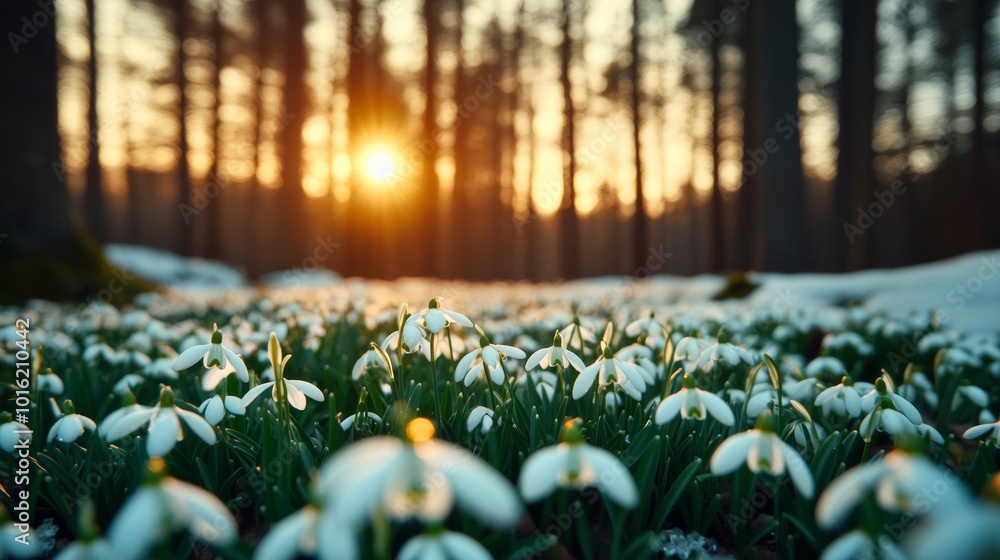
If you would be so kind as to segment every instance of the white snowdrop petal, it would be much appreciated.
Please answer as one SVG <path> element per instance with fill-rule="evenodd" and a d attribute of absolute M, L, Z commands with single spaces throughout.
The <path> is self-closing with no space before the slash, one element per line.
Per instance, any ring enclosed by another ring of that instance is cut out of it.
<path fill-rule="evenodd" d="M 307 397 L 313 400 L 321 402 L 325 400 L 325 396 L 321 390 L 311 383 L 300 380 L 286 380 L 287 383 L 293 386 L 303 393 Z"/>
<path fill-rule="evenodd" d="M 422 458 L 442 472 L 451 486 L 456 504 L 464 511 L 475 517 L 481 522 L 496 528 L 513 526 L 521 518 L 522 506 L 511 483 L 490 465 L 461 447 L 442 441 L 433 440 L 420 445 L 417 450 Z"/>
<path fill-rule="evenodd" d="M 731 426 L 735 424 L 735 417 L 731 409 L 727 403 L 715 394 L 704 391 L 700 393 L 703 405 L 714 418 L 724 425 Z"/>
<path fill-rule="evenodd" d="M 141 487 L 132 494 L 115 516 L 108 529 L 107 536 L 115 553 L 115 557 L 130 560 L 139 560 L 145 557 L 150 548 L 163 540 L 167 536 L 166 531 L 169 527 L 166 522 L 168 515 L 167 505 L 162 489 L 153 487 Z"/>
<path fill-rule="evenodd" d="M 299 545 L 305 532 L 310 529 L 316 518 L 316 510 L 311 507 L 307 507 L 290 515 L 274 525 L 257 546 L 253 556 L 254 560 L 294 560 L 299 554 Z"/>
<path fill-rule="evenodd" d="M 226 544 L 236 539 L 237 535 L 236 522 L 228 508 L 214 495 L 200 487 L 169 477 L 161 481 L 161 486 L 171 505 L 176 522 L 184 525 L 194 537 L 211 544 Z"/>
<path fill-rule="evenodd" d="M 851 560 L 864 557 L 864 554 L 871 549 L 871 541 L 868 536 L 859 530 L 854 530 L 840 537 L 831 543 L 822 553 L 820 560 Z"/>
<path fill-rule="evenodd" d="M 298 387 L 286 381 L 284 381 L 286 396 L 290 406 L 299 410 L 304 410 L 307 404 L 306 397 Z M 277 402 L 277 397 L 274 398 Z"/>
<path fill-rule="evenodd" d="M 137 409 L 131 409 L 119 417 L 114 418 L 112 423 L 105 428 L 105 424 L 103 422 L 101 430 L 106 440 L 110 442 L 121 438 L 135 431 L 145 424 L 153 415 L 157 413 L 158 409 L 154 407 L 141 407 Z"/>
<path fill-rule="evenodd" d="M 274 386 L 275 382 L 274 381 L 263 383 L 247 391 L 241 400 L 242 405 L 245 407 L 251 403 L 261 394 L 268 389 Z"/>
<path fill-rule="evenodd" d="M 638 491 L 630 471 L 618 458 L 607 450 L 584 443 L 580 443 L 582 457 L 592 468 L 596 476 L 595 483 L 602 494 L 621 507 L 631 509 L 637 506 L 639 500 Z"/>
<path fill-rule="evenodd" d="M 168 454 L 174 447 L 181 436 L 180 425 L 176 414 L 171 410 L 160 409 L 151 419 L 148 431 L 148 436 L 146 448 L 150 457 L 162 457 Z"/>
<path fill-rule="evenodd" d="M 603 362 L 604 361 L 600 360 L 584 369 L 578 376 L 574 384 L 572 393 L 574 399 L 578 400 L 584 396 L 589 391 L 597 376 Z"/>
<path fill-rule="evenodd" d="M 174 370 L 179 371 L 186 369 L 203 359 L 209 350 L 210 344 L 203 344 L 190 347 L 181 353 L 177 358 L 172 366 Z"/>
<path fill-rule="evenodd" d="M 776 438 L 775 439 L 786 464 L 786 469 L 796 489 L 806 498 L 812 498 L 815 490 L 815 482 L 811 471 L 808 465 L 802 457 L 791 446 Z"/>
<path fill-rule="evenodd" d="M 492 556 L 485 547 L 475 540 L 468 536 L 460 533 L 445 531 L 439 538 L 449 558 L 465 560 L 492 560 Z"/>
<path fill-rule="evenodd" d="M 747 461 L 747 457 L 750 450 L 756 443 L 758 438 L 755 433 L 749 431 L 735 434 L 723 441 L 715 451 L 710 461 L 710 470 L 713 474 L 720 475 L 728 474 L 736 470 Z"/>
<path fill-rule="evenodd" d="M 662 425 L 668 423 L 675 418 L 680 411 L 684 401 L 684 395 L 682 391 L 669 396 L 665 399 L 661 401 L 656 410 L 654 419 L 656 423 Z"/>
<path fill-rule="evenodd" d="M 237 377 L 240 381 L 245 383 L 249 382 L 249 373 L 247 368 L 241 357 L 227 348 L 223 347 L 223 351 L 229 363 L 235 370 Z"/>
<path fill-rule="evenodd" d="M 205 418 L 198 414 L 193 412 L 177 408 L 176 413 L 183 421 L 186 428 L 190 430 L 208 445 L 213 445 L 216 441 L 216 433 L 212 425 Z"/>
<path fill-rule="evenodd" d="M 552 494 L 558 487 L 558 473 L 562 472 L 565 468 L 568 445 L 560 444 L 537 450 L 528 457 L 521 468 L 518 483 L 520 493 L 525 502 L 530 503 L 536 502 Z"/>
<path fill-rule="evenodd" d="M 355 560 L 360 557 L 356 537 L 348 527 L 327 510 L 320 514 L 316 527 L 317 557 L 321 560 Z"/>

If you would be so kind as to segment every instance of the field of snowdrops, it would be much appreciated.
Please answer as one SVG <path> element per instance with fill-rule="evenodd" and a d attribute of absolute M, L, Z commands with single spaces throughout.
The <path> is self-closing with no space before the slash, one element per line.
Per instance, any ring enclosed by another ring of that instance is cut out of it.
<path fill-rule="evenodd" d="M 846 306 L 746 305 L 743 301 L 690 303 L 668 286 L 641 290 L 629 285 L 449 285 L 440 299 L 434 283 L 353 283 L 331 288 L 147 294 L 122 310 L 97 302 L 76 306 L 41 303 L 0 310 L 0 415 L 1 554 L 17 558 L 37 556 L 67 559 L 220 558 L 380 558 L 427 559 L 532 558 L 995 558 L 1000 549 L 1000 480 L 997 474 L 1000 349 L 996 335 L 966 335 L 947 329 L 931 312 L 892 316 Z"/>

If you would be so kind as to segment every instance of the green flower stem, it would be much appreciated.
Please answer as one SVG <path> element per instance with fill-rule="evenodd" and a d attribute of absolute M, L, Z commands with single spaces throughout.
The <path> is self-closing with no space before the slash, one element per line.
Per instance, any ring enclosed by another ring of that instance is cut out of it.
<path fill-rule="evenodd" d="M 438 391 L 439 387 L 438 382 L 436 352 L 437 351 L 436 344 L 437 335 L 431 333 L 430 342 L 431 386 L 434 400 L 435 412 L 434 418 L 438 421 L 442 423 L 441 405 L 440 396 Z"/>

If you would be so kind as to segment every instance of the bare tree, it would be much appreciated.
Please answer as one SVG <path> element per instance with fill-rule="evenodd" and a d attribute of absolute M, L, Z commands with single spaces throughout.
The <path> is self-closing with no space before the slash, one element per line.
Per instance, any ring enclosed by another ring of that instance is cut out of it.
<path fill-rule="evenodd" d="M 221 84 L 221 73 L 224 63 L 224 30 L 221 19 L 222 0 L 216 0 L 212 14 L 211 36 L 214 50 L 213 57 L 214 71 L 212 75 L 212 85 L 213 99 L 211 135 L 212 139 L 212 154 L 210 168 L 203 184 L 203 189 L 207 189 L 208 185 L 214 183 L 221 185 L 219 174 L 219 161 L 221 153 L 220 134 L 221 119 L 220 114 L 222 93 Z M 220 189 L 217 197 L 209 202 L 207 209 L 207 218 L 205 222 L 206 238 L 205 253 L 208 258 L 217 259 L 222 258 L 222 243 L 221 239 L 222 221 L 220 200 L 222 193 Z"/>
<path fill-rule="evenodd" d="M 572 84 L 570 70 L 573 54 L 571 30 L 571 23 L 573 19 L 572 0 L 563 0 L 562 11 L 562 39 L 560 51 L 560 78 L 563 94 L 563 118 L 562 141 L 563 163 L 563 198 L 559 209 L 560 241 L 560 274 L 565 280 L 578 277 L 578 219 L 576 206 L 575 180 L 577 163 L 576 158 L 575 108 L 572 93 Z"/>
<path fill-rule="evenodd" d="M 283 150 L 282 173 L 283 224 L 285 248 L 288 258 L 285 265 L 292 265 L 304 256 L 307 227 L 307 217 L 305 213 L 305 194 L 302 187 L 302 129 L 307 109 L 307 100 L 305 78 L 307 62 L 304 39 L 304 30 L 306 22 L 306 11 L 305 0 L 290 0 L 284 3 L 286 12 L 284 104 L 283 123 L 281 134 Z"/>
<path fill-rule="evenodd" d="M 841 0 L 842 32 L 838 116 L 839 123 L 837 173 L 833 196 L 835 228 L 830 258 L 835 269 L 858 269 L 865 261 L 864 236 L 852 236 L 842 230 L 842 223 L 853 224 L 855 217 L 852 213 L 856 207 L 867 205 L 872 182 L 872 143 L 875 91 L 874 85 L 877 47 L 876 31 L 878 0 Z"/>
<path fill-rule="evenodd" d="M 175 57 L 175 83 L 178 89 L 178 103 L 177 116 L 179 124 L 178 141 L 178 162 L 176 171 L 177 175 L 178 201 L 180 205 L 190 205 L 192 198 L 190 173 L 188 159 L 189 149 L 187 127 L 188 106 L 186 68 L 187 60 L 187 55 L 183 45 L 188 35 L 189 11 L 188 0 L 172 0 L 174 31 L 176 44 Z M 193 224 L 180 222 L 179 240 L 180 252 L 189 256 L 194 254 L 194 247 Z"/>
<path fill-rule="evenodd" d="M 99 241 L 106 241 L 107 233 L 103 191 L 102 170 L 100 159 L 100 144 L 98 106 L 98 63 L 96 33 L 96 13 L 94 0 L 86 0 L 85 4 L 87 16 L 89 57 L 88 62 L 88 114 L 87 118 L 88 142 L 88 158 L 86 166 L 84 193 L 84 211 L 90 230 Z"/>
<path fill-rule="evenodd" d="M 640 81 L 641 53 L 640 47 L 641 41 L 640 25 L 641 19 L 639 0 L 632 0 L 632 22 L 630 48 L 631 58 L 630 74 L 631 90 L 631 110 L 632 118 L 635 178 L 635 204 L 632 225 L 633 234 L 632 245 L 633 255 L 632 264 L 637 270 L 644 265 L 648 249 L 648 236 L 643 184 L 643 168 L 641 136 L 641 85 Z"/>

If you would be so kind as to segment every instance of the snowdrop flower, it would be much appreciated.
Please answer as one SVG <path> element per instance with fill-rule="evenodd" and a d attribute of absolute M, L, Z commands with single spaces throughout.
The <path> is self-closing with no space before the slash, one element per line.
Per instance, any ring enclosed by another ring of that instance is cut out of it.
<path fill-rule="evenodd" d="M 465 534 L 437 529 L 412 538 L 406 542 L 397 556 L 397 560 L 492 560 L 492 555 L 479 543 Z"/>
<path fill-rule="evenodd" d="M 268 350 L 276 380 L 258 385 L 249 390 L 242 398 L 242 404 L 244 408 L 254 401 L 261 394 L 269 388 L 272 390 L 272 397 L 275 402 L 279 403 L 286 399 L 291 406 L 299 410 L 304 410 L 307 404 L 306 397 L 322 402 L 325 398 L 322 392 L 314 385 L 305 381 L 288 379 L 284 377 L 284 368 L 291 355 L 283 356 L 276 334 L 272 332 L 268 344 Z"/>
<path fill-rule="evenodd" d="M 660 370 L 653 361 L 653 350 L 644 344 L 634 343 L 619 350 L 615 353 L 615 357 L 620 360 L 638 366 L 643 375 L 647 385 L 653 384 Z"/>
<path fill-rule="evenodd" d="M 666 343 L 666 329 L 663 324 L 656 319 L 654 313 L 650 313 L 648 317 L 641 318 L 633 321 L 625 326 L 625 334 L 631 337 L 644 337 L 647 345 L 654 349 L 662 349 Z"/>
<path fill-rule="evenodd" d="M 854 530 L 841 536 L 829 544 L 820 557 L 820 560 L 849 560 L 873 558 L 882 558 L 886 560 L 906 560 L 906 556 L 893 540 L 882 536 L 877 539 L 862 530 Z"/>
<path fill-rule="evenodd" d="M 858 427 L 864 441 L 869 442 L 875 430 L 888 433 L 895 438 L 915 435 L 918 427 L 922 424 L 921 415 L 913 405 L 900 396 L 892 392 L 886 376 L 884 375 L 875 382 L 875 389 L 864 396 L 861 403 L 862 411 L 869 412 Z"/>
<path fill-rule="evenodd" d="M 112 388 L 113 393 L 120 396 L 125 394 L 127 392 L 134 392 L 133 390 L 143 384 L 146 380 L 144 377 L 138 374 L 125 374 Z"/>
<path fill-rule="evenodd" d="M 685 372 L 694 372 L 697 368 L 698 361 L 703 352 L 714 342 L 699 337 L 691 336 L 685 336 L 679 340 L 674 348 L 674 361 L 684 361 Z"/>
<path fill-rule="evenodd" d="M 955 397 L 952 402 L 952 410 L 957 411 L 965 401 L 980 408 L 985 408 L 989 403 L 989 396 L 986 391 L 979 387 L 967 382 L 956 389 Z"/>
<path fill-rule="evenodd" d="M 792 399 L 800 401 L 806 401 L 811 400 L 824 388 L 822 384 L 814 378 L 808 377 L 801 379 L 785 379 L 783 382 L 783 396 L 786 395 Z"/>
<path fill-rule="evenodd" d="M 174 529 L 186 529 L 193 537 L 212 545 L 225 545 L 235 540 L 237 535 L 236 522 L 229 510 L 217 497 L 201 488 L 174 478 L 164 475 L 165 464 L 162 459 L 153 458 L 149 463 L 148 472 L 144 484 L 130 495 L 109 526 L 107 537 L 115 552 L 114 557 L 128 560 L 148 557 L 151 548 L 163 542 Z"/>
<path fill-rule="evenodd" d="M 51 443 L 54 439 L 64 443 L 71 443 L 89 430 L 91 431 L 96 430 L 96 423 L 91 419 L 87 417 L 76 413 L 72 401 L 65 400 L 61 411 L 54 399 L 50 399 L 55 415 L 58 419 L 51 427 L 48 435 L 47 442 Z"/>
<path fill-rule="evenodd" d="M 104 342 L 100 343 L 92 344 L 83 352 L 82 357 L 86 362 L 91 362 L 100 356 L 106 362 L 110 364 L 117 364 L 119 359 L 118 353 Z"/>
<path fill-rule="evenodd" d="M 48 393 L 54 395 L 61 395 L 64 390 L 64 383 L 58 375 L 51 373 L 37 375 L 36 386 L 39 391 Z"/>
<path fill-rule="evenodd" d="M 373 347 L 361 356 L 355 363 L 352 370 L 352 378 L 356 381 L 361 380 L 364 375 L 372 370 L 384 370 L 388 371 L 392 367 L 384 360 L 384 354 Z"/>
<path fill-rule="evenodd" d="M 154 407 L 135 405 L 119 416 L 110 415 L 101 423 L 100 432 L 110 443 L 136 431 L 148 423 L 147 453 L 151 457 L 161 457 L 169 453 L 184 436 L 182 426 L 193 433 L 208 445 L 213 445 L 216 441 L 216 434 L 211 424 L 198 414 L 176 407 L 172 390 L 165 386 L 161 389 L 160 402 Z"/>
<path fill-rule="evenodd" d="M 160 379 L 173 381 L 179 378 L 178 374 L 173 368 L 173 363 L 176 358 L 166 357 L 162 357 L 153 360 L 143 368 L 142 373 L 144 376 L 156 379 Z"/>
<path fill-rule="evenodd" d="M 529 388 L 532 383 L 537 393 L 542 400 L 551 401 L 555 393 L 555 389 L 560 383 L 559 378 L 556 374 L 548 371 L 537 370 L 533 371 L 526 371 L 517 376 L 516 383 L 519 387 Z"/>
<path fill-rule="evenodd" d="M 30 444 L 32 437 L 32 432 L 26 425 L 20 422 L 12 421 L 13 416 L 8 412 L 0 413 L 0 448 L 9 453 L 13 453 L 19 444 Z"/>
<path fill-rule="evenodd" d="M 752 393 L 746 407 L 746 413 L 748 418 L 756 418 L 773 404 L 777 399 L 777 390 L 768 382 L 764 383 L 757 383 L 752 388 Z M 789 396 L 783 394 L 781 406 L 789 406 L 791 402 Z M 762 371 L 765 371 L 762 367 Z"/>
<path fill-rule="evenodd" d="M 743 362 L 749 363 L 750 361 L 747 353 L 744 349 L 729 343 L 722 342 L 717 340 L 706 346 L 698 357 L 696 361 L 692 361 L 689 355 L 688 364 L 691 368 L 686 371 L 691 372 L 695 370 L 699 370 L 703 372 L 709 372 L 717 365 L 724 368 L 734 367 Z"/>
<path fill-rule="evenodd" d="M 417 418 L 406 424 L 405 439 L 389 436 L 370 437 L 342 449 L 320 468 L 319 485 L 326 507 L 332 508 L 332 514 L 355 528 L 379 511 L 393 519 L 419 518 L 425 521 L 438 522 L 449 514 L 454 504 L 483 523 L 495 528 L 512 527 L 520 519 L 522 507 L 516 493 L 508 481 L 488 464 L 465 449 L 450 443 L 434 439 L 435 427 L 429 419 Z"/>
<path fill-rule="evenodd" d="M 710 461 L 710 471 L 717 476 L 732 473 L 745 463 L 752 472 L 766 471 L 775 476 L 787 471 L 797 491 L 807 498 L 812 498 L 814 491 L 814 480 L 808 465 L 794 449 L 774 433 L 774 422 L 770 412 L 765 412 L 757 420 L 757 427 L 728 437 L 716 450 Z"/>
<path fill-rule="evenodd" d="M 490 381 L 497 385 L 503 385 L 506 376 L 501 364 L 507 358 L 522 359 L 527 355 L 521 350 L 512 346 L 491 343 L 486 335 L 481 332 L 480 343 L 480 348 L 472 351 L 465 355 L 457 364 L 454 377 L 456 382 L 463 381 L 466 387 L 470 386 L 481 373 L 485 373 Z"/>
<path fill-rule="evenodd" d="M 173 367 L 177 372 L 190 367 L 201 359 L 205 368 L 224 368 L 231 363 L 237 374 L 237 378 L 244 383 L 249 382 L 249 373 L 242 359 L 234 352 L 222 344 L 223 336 L 216 323 L 209 344 L 196 345 L 187 349 L 180 354 L 174 363 Z"/>
<path fill-rule="evenodd" d="M 877 406 L 893 408 L 903 415 L 914 425 L 918 425 L 922 422 L 922 418 L 918 410 L 907 400 L 893 391 L 891 379 L 885 374 L 877 379 L 873 389 L 862 397 L 861 403 L 862 411 L 868 413 L 872 412 Z"/>
<path fill-rule="evenodd" d="M 580 372 L 585 368 L 585 364 L 579 356 L 563 346 L 563 340 L 558 331 L 554 336 L 552 346 L 538 350 L 529 357 L 525 365 L 525 369 L 529 371 L 537 367 L 545 369 L 555 366 L 559 366 L 566 370 L 571 367 Z"/>
<path fill-rule="evenodd" d="M 232 414 L 241 416 L 245 414 L 246 410 L 239 397 L 231 396 L 226 396 L 214 395 L 199 406 L 199 410 L 207 421 L 213 426 L 217 426 L 225 416 L 227 411 Z"/>
<path fill-rule="evenodd" d="M 301 555 L 306 556 L 318 555 L 325 560 L 339 559 L 343 560 L 354 559 L 360 556 L 353 532 L 336 518 L 330 511 L 311 504 L 283 519 L 273 526 L 256 548 L 253 558 L 257 560 L 293 560 Z"/>
<path fill-rule="evenodd" d="M 815 406 L 820 407 L 825 415 L 849 416 L 853 418 L 859 417 L 862 412 L 861 402 L 862 394 L 866 394 L 874 389 L 874 385 L 862 382 L 857 383 L 849 376 L 844 376 L 841 383 L 823 390 L 816 398 L 814 402 Z"/>
<path fill-rule="evenodd" d="M 658 405 L 655 416 L 656 423 L 662 425 L 666 424 L 675 418 L 679 412 L 682 419 L 687 420 L 693 418 L 703 422 L 709 414 L 721 423 L 727 426 L 732 426 L 735 421 L 734 415 L 728 404 L 715 394 L 697 388 L 695 380 L 690 374 L 684 374 L 683 381 L 683 387 L 676 393 L 669 396 Z"/>
<path fill-rule="evenodd" d="M 558 331 L 562 339 L 566 343 L 567 347 L 572 344 L 581 340 L 584 345 L 596 343 L 598 339 L 594 331 L 583 324 L 579 316 L 575 316 L 572 322 Z"/>
<path fill-rule="evenodd" d="M 344 419 L 340 424 L 341 430 L 348 431 L 356 426 L 361 426 L 370 421 L 375 424 L 381 424 L 383 420 L 380 416 L 372 412 L 368 412 L 366 413 L 357 413 L 351 415 Z M 360 422 L 358 418 L 359 414 L 361 417 Z"/>
<path fill-rule="evenodd" d="M 0 504 L 0 557 L 20 559 L 33 558 L 43 555 L 45 552 L 40 544 L 37 536 L 34 531 L 30 529 L 25 538 L 22 533 L 9 518 L 6 508 Z"/>
<path fill-rule="evenodd" d="M 908 534 L 903 543 L 911 560 L 938 560 L 944 558 L 951 560 L 974 560 L 988 558 L 997 558 L 1000 553 L 1000 532 L 996 531 L 1000 524 L 1000 509 L 994 504 L 985 505 L 977 502 L 971 502 L 963 506 L 955 508 L 943 515 L 936 515 L 932 512 L 924 522 Z"/>
<path fill-rule="evenodd" d="M 917 434 L 917 425 L 910 422 L 906 416 L 893 409 L 878 407 L 867 415 L 862 421 L 859 427 L 859 431 L 864 441 L 869 442 L 876 430 L 887 433 L 894 438 L 906 437 Z"/>
<path fill-rule="evenodd" d="M 423 310 L 412 316 L 407 320 L 416 322 L 432 334 L 437 335 L 454 323 L 461 325 L 468 328 L 473 328 L 473 322 L 463 314 L 453 311 L 440 308 L 441 300 L 438 296 L 430 300 L 427 309 Z"/>
<path fill-rule="evenodd" d="M 912 454 L 900 448 L 890 452 L 881 460 L 854 467 L 832 481 L 822 494 L 817 504 L 816 519 L 820 527 L 828 530 L 838 527 L 869 493 L 873 494 L 879 506 L 887 511 L 915 513 L 921 515 L 932 511 L 949 511 L 953 507 L 969 500 L 967 492 L 957 475 L 936 465 L 925 457 Z"/>
<path fill-rule="evenodd" d="M 591 365 L 586 368 L 578 375 L 573 387 L 573 398 L 579 400 L 590 390 L 596 379 L 599 387 L 619 386 L 631 397 L 636 400 L 641 400 L 642 394 L 646 388 L 645 374 L 639 366 L 617 359 L 609 347 L 605 347 L 602 355 Z"/>
<path fill-rule="evenodd" d="M 977 439 L 989 434 L 986 441 L 996 447 L 1000 448 L 1000 421 L 986 422 L 982 424 L 974 426 L 966 430 L 963 435 L 963 439 Z"/>
<path fill-rule="evenodd" d="M 821 348 L 825 350 L 833 350 L 842 351 L 848 349 L 852 350 L 859 356 L 870 356 L 874 351 L 873 345 L 864 340 L 862 336 L 857 333 L 845 331 L 844 332 L 828 334 L 822 341 Z"/>
<path fill-rule="evenodd" d="M 486 435 L 492 428 L 494 423 L 493 419 L 494 411 L 484 406 L 476 406 L 469 414 L 467 421 L 467 430 L 471 433 L 479 426 L 482 435 Z"/>
<path fill-rule="evenodd" d="M 402 328 L 402 344 L 403 352 L 407 354 L 413 353 L 419 351 L 429 360 L 431 356 L 430 342 L 426 330 L 415 322 L 406 321 Z M 382 347 L 386 352 L 397 347 L 400 331 L 392 331 L 383 341 Z M 441 356 L 441 348 L 435 348 L 436 357 Z"/>
<path fill-rule="evenodd" d="M 814 359 L 805 367 L 805 374 L 810 377 L 831 377 L 842 376 L 846 371 L 844 365 L 838 358 L 830 356 L 822 356 Z"/>
<path fill-rule="evenodd" d="M 621 507 L 632 509 L 638 504 L 639 496 L 633 477 L 626 466 L 614 455 L 608 451 L 588 444 L 584 441 L 581 421 L 577 418 L 566 421 L 562 428 L 559 444 L 535 451 L 523 464 L 519 478 L 520 493 L 526 502 L 535 502 L 549 496 L 559 487 L 579 489 L 595 486 L 609 499 Z"/>
<path fill-rule="evenodd" d="M 206 369 L 202 377 L 202 389 L 207 392 L 211 392 L 215 390 L 218 385 L 230 375 L 236 372 L 236 369 L 231 361 L 223 367 L 214 367 Z"/>
<path fill-rule="evenodd" d="M 905 382 L 898 387 L 897 393 L 904 398 L 912 403 L 916 403 L 922 399 L 929 407 L 934 408 L 938 407 L 939 399 L 933 385 L 924 373 L 919 371 L 913 371 L 908 377 Z"/>

